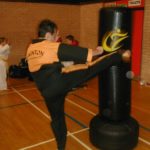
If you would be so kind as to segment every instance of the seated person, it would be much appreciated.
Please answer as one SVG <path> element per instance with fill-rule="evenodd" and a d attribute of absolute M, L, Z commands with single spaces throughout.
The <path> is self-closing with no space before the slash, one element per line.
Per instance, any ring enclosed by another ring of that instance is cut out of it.
<path fill-rule="evenodd" d="M 68 44 L 74 46 L 78 46 L 79 44 L 79 42 L 75 39 L 73 35 L 67 35 L 65 39 L 66 39 L 66 44 Z"/>

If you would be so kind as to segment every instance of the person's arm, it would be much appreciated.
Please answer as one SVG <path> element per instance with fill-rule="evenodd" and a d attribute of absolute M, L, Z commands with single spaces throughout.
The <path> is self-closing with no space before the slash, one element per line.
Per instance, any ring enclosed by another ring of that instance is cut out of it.
<path fill-rule="evenodd" d="M 101 55 L 104 51 L 102 47 L 100 46 L 98 46 L 94 51 L 93 49 L 92 55 L 93 57 Z"/>
<path fill-rule="evenodd" d="M 74 61 L 76 63 L 85 63 L 91 61 L 92 61 L 92 49 L 84 48 L 76 46 L 73 46 L 65 44 L 64 45 L 63 43 L 59 45 L 58 52 L 58 57 L 60 61 Z"/>
<path fill-rule="evenodd" d="M 99 56 L 100 55 L 103 53 L 103 48 L 100 46 L 99 46 L 94 50 L 87 48 L 85 48 L 77 46 L 73 46 L 66 44 L 60 44 L 60 45 L 58 49 L 58 56 L 60 61 L 74 61 L 76 63 L 82 63 L 91 62 L 95 56 Z"/>

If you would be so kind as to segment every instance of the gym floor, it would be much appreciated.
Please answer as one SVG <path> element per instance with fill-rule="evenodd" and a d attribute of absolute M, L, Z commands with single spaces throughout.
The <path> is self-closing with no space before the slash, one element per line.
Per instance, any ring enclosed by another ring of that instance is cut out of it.
<path fill-rule="evenodd" d="M 8 79 L 9 90 L 0 93 L 0 150 L 5 150 L 56 150 L 56 145 L 55 141 L 54 136 L 50 127 L 50 120 L 51 120 L 44 102 L 33 81 L 29 81 L 28 79 Z M 66 150 L 98 150 L 89 142 L 89 123 L 92 118 L 98 113 L 98 91 L 97 78 L 95 78 L 88 82 L 86 87 L 80 88 L 69 93 L 66 98 L 65 107 L 65 111 L 68 130 L 68 135 L 67 146 Z M 132 81 L 132 110 L 131 115 L 139 122 L 140 126 L 140 132 L 139 141 L 137 146 L 134 150 L 150 150 L 150 91 L 150 87 L 141 86 L 137 81 Z"/>

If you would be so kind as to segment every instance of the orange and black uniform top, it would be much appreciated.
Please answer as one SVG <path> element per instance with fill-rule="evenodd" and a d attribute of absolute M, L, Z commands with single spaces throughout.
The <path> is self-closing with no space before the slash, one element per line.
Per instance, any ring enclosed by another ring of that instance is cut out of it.
<path fill-rule="evenodd" d="M 62 73 L 62 69 L 63 67 L 61 63 L 61 61 L 73 61 L 77 64 L 81 64 L 86 65 L 91 63 L 88 62 L 92 62 L 92 49 L 77 47 L 79 46 L 73 46 L 61 43 L 46 41 L 48 40 L 43 40 L 37 39 L 39 40 L 34 40 L 27 50 L 27 53 L 26 58 L 28 62 L 29 69 L 34 80 L 38 88 L 45 99 L 49 99 L 54 100 L 56 99 L 54 98 L 67 93 L 73 88 L 85 82 L 99 74 L 102 71 L 108 67 L 115 64 L 120 62 L 122 59 L 121 55 L 118 53 L 113 53 L 97 62 L 93 65 L 88 68 L 83 70 L 79 70 L 67 73 Z"/>
<path fill-rule="evenodd" d="M 62 67 L 61 63 L 59 62 L 64 61 L 73 61 L 76 63 L 82 63 L 91 62 L 92 60 L 92 49 L 78 47 L 72 46 L 66 44 L 55 42 L 51 42 L 47 40 L 33 40 L 32 45 L 31 43 L 29 47 L 27 50 L 26 58 L 28 62 L 30 72 L 34 72 L 39 71 L 42 66 L 50 64 L 55 66 Z"/>

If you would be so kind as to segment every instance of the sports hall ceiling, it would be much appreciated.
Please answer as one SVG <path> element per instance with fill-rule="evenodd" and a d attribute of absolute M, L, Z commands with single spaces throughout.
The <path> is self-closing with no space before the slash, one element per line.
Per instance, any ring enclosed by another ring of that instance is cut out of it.
<path fill-rule="evenodd" d="M 67 4 L 83 4 L 90 3 L 105 2 L 111 2 L 116 0 L 0 0 L 1 1 L 17 2 L 31 2 L 35 3 L 33 2 L 38 3 L 59 3 L 62 4 L 60 3 L 64 4 L 62 3 Z"/>

